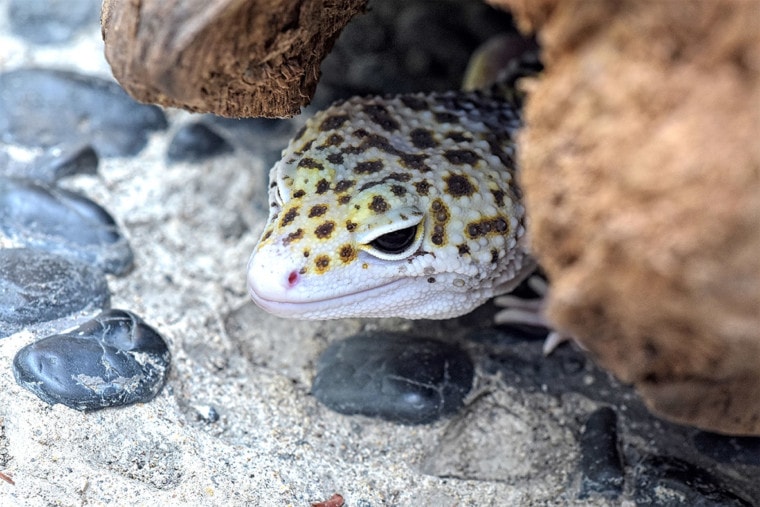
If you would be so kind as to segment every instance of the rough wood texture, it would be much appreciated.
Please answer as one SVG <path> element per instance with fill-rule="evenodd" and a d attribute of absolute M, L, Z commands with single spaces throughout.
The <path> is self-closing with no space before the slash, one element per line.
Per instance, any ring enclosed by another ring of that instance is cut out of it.
<path fill-rule="evenodd" d="M 292 116 L 311 99 L 319 76 L 319 66 L 342 28 L 356 14 L 363 11 L 367 0 L 104 0 L 101 20 L 106 56 L 118 81 L 137 100 L 233 117 L 265 116 L 270 117 Z"/>
<path fill-rule="evenodd" d="M 512 7 L 523 27 L 536 27 L 545 52 L 546 72 L 533 89 L 526 110 L 527 127 L 521 139 L 521 161 L 532 246 L 552 281 L 548 315 L 558 328 L 577 337 L 598 361 L 622 379 L 635 384 L 652 410 L 664 417 L 718 432 L 760 435 L 760 142 L 760 3 L 755 1 L 643 2 L 639 0 L 607 1 L 502 0 Z"/>

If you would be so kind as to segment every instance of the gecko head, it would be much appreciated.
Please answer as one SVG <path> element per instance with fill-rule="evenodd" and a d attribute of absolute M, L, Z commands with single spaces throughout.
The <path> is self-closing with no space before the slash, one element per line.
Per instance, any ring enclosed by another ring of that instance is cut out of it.
<path fill-rule="evenodd" d="M 503 180 L 512 176 L 489 169 L 489 162 L 472 150 L 453 149 L 466 138 L 475 143 L 470 134 L 448 132 L 446 140 L 431 131 L 423 134 L 419 119 L 405 122 L 404 116 L 420 115 L 422 97 L 415 101 L 376 99 L 353 99 L 317 114 L 285 149 L 281 160 L 271 169 L 269 190 L 270 212 L 268 222 L 248 264 L 247 281 L 250 295 L 261 308 L 280 316 L 308 319 L 367 317 L 446 318 L 466 313 L 497 293 L 500 283 L 510 276 L 511 264 L 503 260 L 515 243 L 518 223 Z M 430 149 L 440 146 L 440 153 Z"/>

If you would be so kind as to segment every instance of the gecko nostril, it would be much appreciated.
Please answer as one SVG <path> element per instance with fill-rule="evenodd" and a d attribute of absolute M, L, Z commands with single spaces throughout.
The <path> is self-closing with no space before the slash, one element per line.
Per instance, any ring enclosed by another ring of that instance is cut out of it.
<path fill-rule="evenodd" d="M 299 278 L 298 272 L 296 271 L 291 271 L 291 272 L 288 276 L 287 280 L 290 287 L 294 286 L 297 282 Z"/>

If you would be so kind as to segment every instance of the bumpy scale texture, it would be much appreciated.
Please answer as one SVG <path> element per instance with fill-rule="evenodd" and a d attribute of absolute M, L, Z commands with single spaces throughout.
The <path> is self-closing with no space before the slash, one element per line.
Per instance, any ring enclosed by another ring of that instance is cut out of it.
<path fill-rule="evenodd" d="M 515 179 L 514 136 L 521 123 L 516 104 L 484 92 L 448 92 L 387 97 L 354 98 L 334 105 L 310 119 L 284 151 L 282 159 L 270 170 L 270 218 L 248 264 L 248 289 L 255 302 L 269 312 L 283 316 L 310 319 L 362 317 L 446 318 L 464 314 L 493 296 L 509 291 L 534 268 L 524 246 L 524 211 Z"/>

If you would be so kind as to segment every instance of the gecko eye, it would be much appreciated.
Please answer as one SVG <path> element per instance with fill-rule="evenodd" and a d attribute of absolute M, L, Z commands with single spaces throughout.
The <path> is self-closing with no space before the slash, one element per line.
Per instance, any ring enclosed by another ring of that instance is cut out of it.
<path fill-rule="evenodd" d="M 369 245 L 382 253 L 396 255 L 406 251 L 416 240 L 418 224 L 407 228 L 396 230 L 380 236 L 371 241 Z"/>

